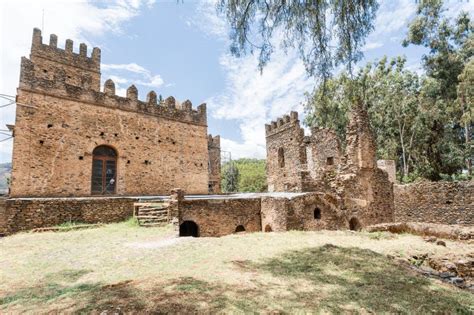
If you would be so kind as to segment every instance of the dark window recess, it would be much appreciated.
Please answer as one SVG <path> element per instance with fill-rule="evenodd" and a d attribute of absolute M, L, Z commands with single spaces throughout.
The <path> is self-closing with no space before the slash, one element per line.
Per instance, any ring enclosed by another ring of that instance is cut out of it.
<path fill-rule="evenodd" d="M 314 210 L 314 219 L 319 220 L 321 219 L 321 211 L 317 206 Z"/>
<path fill-rule="evenodd" d="M 137 140 L 140 138 L 138 136 L 134 138 Z"/>
<path fill-rule="evenodd" d="M 130 164 L 131 161 L 129 160 L 127 160 L 127 164 Z"/>
<path fill-rule="evenodd" d="M 44 143 L 44 141 L 43 140 L 39 140 L 39 142 L 42 146 Z"/>
<path fill-rule="evenodd" d="M 113 135 L 116 137 L 119 135 L 116 133 Z"/>
<path fill-rule="evenodd" d="M 286 165 L 285 164 L 284 149 L 283 148 L 279 148 L 278 151 L 278 164 L 280 168 L 282 168 Z"/>
<path fill-rule="evenodd" d="M 172 144 L 175 145 L 177 143 L 174 141 L 172 141 Z"/>
<path fill-rule="evenodd" d="M 43 72 L 45 73 L 49 72 L 45 69 L 43 69 Z"/>
<path fill-rule="evenodd" d="M 52 128 L 53 126 L 53 124 L 49 124 L 48 123 L 47 128 Z"/>
<path fill-rule="evenodd" d="M 265 232 L 272 232 L 272 229 L 270 225 L 266 225 L 265 228 Z"/>
<path fill-rule="evenodd" d="M 152 163 L 148 160 L 146 160 L 143 162 L 147 165 L 151 164 Z"/>
<path fill-rule="evenodd" d="M 117 155 L 116 151 L 112 148 L 107 146 L 99 146 L 94 149 L 93 154 L 92 176 L 91 179 L 91 188 L 92 194 L 114 194 L 116 189 L 116 173 Z"/>
<path fill-rule="evenodd" d="M 84 157 L 83 156 L 79 156 L 79 160 L 83 160 Z"/>
<path fill-rule="evenodd" d="M 334 165 L 334 157 L 327 157 L 326 164 L 329 165 Z"/>
<path fill-rule="evenodd" d="M 102 133 L 101 131 L 100 136 L 104 136 L 105 135 L 103 131 Z"/>

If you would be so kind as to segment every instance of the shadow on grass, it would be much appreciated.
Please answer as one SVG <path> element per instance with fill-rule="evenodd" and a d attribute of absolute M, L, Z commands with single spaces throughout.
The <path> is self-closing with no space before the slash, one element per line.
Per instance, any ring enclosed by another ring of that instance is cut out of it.
<path fill-rule="evenodd" d="M 93 284 L 58 284 L 66 281 L 75 282 L 89 270 L 68 270 L 58 273 L 47 275 L 41 285 L 16 292 L 0 299 L 0 308 L 8 309 L 13 304 L 29 306 L 49 302 L 48 311 L 59 310 L 66 312 L 92 313 L 177 313 L 256 312 L 305 312 L 315 310 L 333 313 L 347 312 L 404 313 L 471 313 L 469 306 L 474 303 L 474 297 L 469 293 L 449 288 L 434 286 L 430 280 L 414 275 L 381 255 L 368 250 L 337 247 L 331 245 L 288 252 L 261 262 L 239 261 L 231 262 L 235 267 L 235 275 L 237 279 L 244 273 L 251 272 L 260 276 L 253 281 L 251 286 L 242 284 L 233 286 L 222 282 L 208 282 L 189 277 L 175 279 L 165 282 L 148 282 L 148 287 L 136 282 L 126 281 L 111 285 Z M 62 298 L 66 296 L 73 299 L 65 306 Z"/>
<path fill-rule="evenodd" d="M 311 305 L 332 312 L 355 308 L 367 310 L 373 312 L 404 312 L 429 313 L 433 312 L 450 313 L 454 312 L 471 314 L 474 301 L 474 297 L 470 293 L 434 285 L 429 279 L 416 275 L 382 255 L 366 249 L 354 248 L 344 248 L 328 244 L 320 247 L 288 252 L 278 257 L 272 258 L 260 263 L 247 262 L 246 267 L 253 271 L 262 270 L 275 276 L 290 279 L 298 279 L 310 281 L 315 288 L 327 286 L 334 288 L 328 296 L 318 300 L 318 305 Z M 301 300 L 306 298 L 302 294 L 289 287 Z"/>

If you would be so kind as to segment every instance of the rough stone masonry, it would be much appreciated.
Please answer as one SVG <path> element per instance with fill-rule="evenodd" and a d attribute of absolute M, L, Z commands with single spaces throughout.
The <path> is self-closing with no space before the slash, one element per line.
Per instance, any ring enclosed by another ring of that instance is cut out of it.
<path fill-rule="evenodd" d="M 34 28 L 30 59 L 22 57 L 20 79 L 17 95 L 17 106 L 14 136 L 11 197 L 118 195 L 148 195 L 167 194 L 175 187 L 180 187 L 193 194 L 206 194 L 210 189 L 215 192 L 219 191 L 217 179 L 220 175 L 219 138 L 207 135 L 206 104 L 201 104 L 194 110 L 189 99 L 179 104 L 172 96 L 159 103 L 155 91 L 148 92 L 146 101 L 138 101 L 138 91 L 133 85 L 128 88 L 126 97 L 116 96 L 114 82 L 108 79 L 100 92 L 100 68 L 101 52 L 99 48 L 93 48 L 91 56 L 87 56 L 87 46 L 80 43 L 79 54 L 73 52 L 73 41 L 66 40 L 65 49 L 57 48 L 57 35 L 51 35 L 49 44 L 44 44 L 40 30 Z"/>

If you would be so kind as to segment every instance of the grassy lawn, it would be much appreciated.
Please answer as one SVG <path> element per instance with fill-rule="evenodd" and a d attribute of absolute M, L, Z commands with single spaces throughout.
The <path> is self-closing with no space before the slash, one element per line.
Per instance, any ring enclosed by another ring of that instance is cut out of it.
<path fill-rule="evenodd" d="M 207 313 L 276 312 L 296 313 L 301 312 L 331 313 L 346 312 L 365 313 L 369 312 L 412 313 L 472 313 L 474 309 L 474 295 L 431 279 L 423 278 L 400 266 L 385 256 L 406 257 L 415 254 L 445 255 L 450 252 L 474 252 L 474 245 L 447 241 L 447 248 L 423 241 L 419 236 L 376 233 L 357 233 L 346 231 L 262 233 L 232 235 L 220 238 L 176 238 L 172 227 L 156 228 L 141 228 L 129 223 L 119 223 L 97 228 L 59 233 L 23 233 L 0 239 L 0 313 L 43 312 L 149 312 L 203 312 Z"/>

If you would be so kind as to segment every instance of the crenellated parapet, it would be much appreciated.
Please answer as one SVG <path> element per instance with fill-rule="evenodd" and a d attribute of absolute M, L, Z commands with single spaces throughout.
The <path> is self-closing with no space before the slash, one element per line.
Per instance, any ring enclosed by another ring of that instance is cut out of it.
<path fill-rule="evenodd" d="M 299 120 L 298 117 L 298 113 L 294 111 L 292 111 L 289 115 L 285 115 L 279 118 L 275 121 L 272 121 L 271 124 L 267 124 L 265 125 L 266 137 L 276 134 L 291 127 L 296 127 L 300 128 Z"/>
<path fill-rule="evenodd" d="M 213 137 L 210 133 L 208 136 L 208 148 L 220 148 L 220 136 L 218 135 Z"/>
<path fill-rule="evenodd" d="M 69 83 L 67 76 L 63 71 L 59 71 L 51 76 L 43 77 L 38 73 L 38 69 L 32 61 L 24 57 L 22 57 L 19 90 L 29 91 L 89 104 L 128 111 L 141 113 L 146 115 L 162 117 L 180 121 L 193 123 L 203 125 L 207 125 L 207 112 L 205 103 L 201 104 L 195 109 L 192 108 L 192 103 L 187 100 L 180 104 L 171 96 L 166 99 L 161 104 L 157 100 L 157 94 L 153 91 L 149 92 L 145 101 L 138 100 L 138 89 L 133 85 L 128 88 L 126 92 L 126 97 L 116 96 L 115 83 L 110 79 L 105 81 L 103 91 L 88 88 L 87 86 L 80 86 Z"/>
<path fill-rule="evenodd" d="M 69 39 L 66 40 L 65 45 L 65 50 L 57 47 L 58 39 L 55 34 L 51 34 L 50 37 L 49 44 L 44 44 L 42 38 L 41 30 L 35 28 L 33 32 L 33 37 L 30 57 L 37 57 L 47 59 L 59 63 L 83 69 L 88 71 L 92 71 L 100 73 L 101 51 L 98 47 L 94 47 L 90 56 L 87 55 L 87 45 L 84 43 L 80 43 L 79 49 L 79 53 L 73 52 L 73 41 Z"/>

